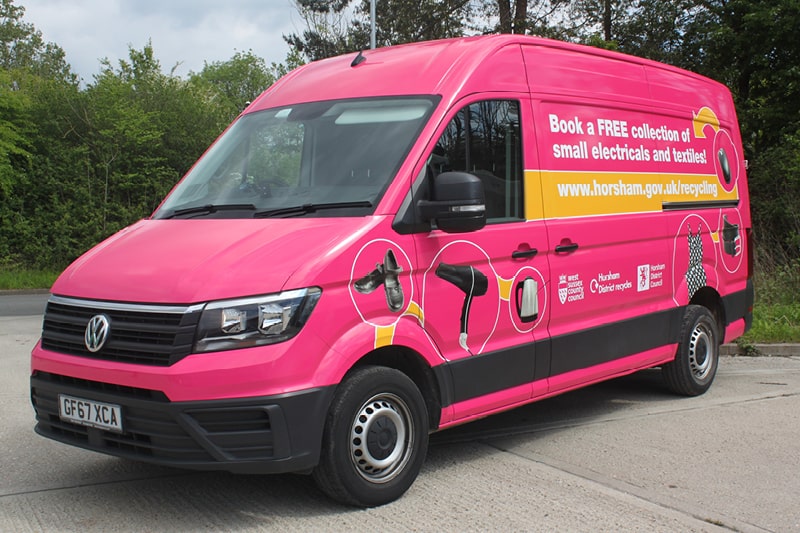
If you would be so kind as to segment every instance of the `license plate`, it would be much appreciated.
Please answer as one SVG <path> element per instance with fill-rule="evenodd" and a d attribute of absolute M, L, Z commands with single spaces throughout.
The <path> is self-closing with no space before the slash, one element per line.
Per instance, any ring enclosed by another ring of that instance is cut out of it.
<path fill-rule="evenodd" d="M 120 433 L 123 431 L 122 426 L 121 407 L 117 405 L 63 395 L 59 395 L 59 416 L 63 420 L 77 424 L 106 430 Z"/>

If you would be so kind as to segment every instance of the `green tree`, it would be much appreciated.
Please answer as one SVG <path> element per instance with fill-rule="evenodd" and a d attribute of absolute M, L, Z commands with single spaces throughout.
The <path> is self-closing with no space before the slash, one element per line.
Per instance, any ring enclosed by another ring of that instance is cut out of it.
<path fill-rule="evenodd" d="M 64 110 L 54 113 L 54 108 L 64 102 L 65 96 L 77 90 L 76 76 L 71 73 L 64 59 L 64 53 L 56 44 L 43 42 L 40 33 L 31 25 L 23 21 L 24 8 L 14 5 L 11 0 L 0 0 L 0 263 L 9 264 L 25 263 L 30 265 L 52 260 L 54 250 L 40 245 L 53 229 L 40 219 L 60 210 L 60 203 L 51 195 L 58 189 L 50 185 L 64 178 L 60 171 L 43 172 L 43 168 L 58 157 L 64 139 L 62 130 L 57 132 L 50 129 Z"/>
<path fill-rule="evenodd" d="M 44 41 L 40 32 L 32 25 L 23 21 L 25 9 L 21 6 L 15 6 L 13 0 L 0 0 L 0 68 L 9 69 L 26 68 L 41 76 L 51 78 L 58 78 L 75 82 L 77 77 L 70 71 L 70 67 L 66 61 L 64 51 L 58 45 Z"/>
<path fill-rule="evenodd" d="M 355 0 L 294 0 L 296 9 L 305 23 L 306 28 L 299 34 L 295 33 L 283 36 L 285 41 L 295 50 L 309 61 L 313 61 L 349 52 L 364 47 L 364 43 L 356 44 L 350 34 L 351 13 L 350 4 Z"/>
<path fill-rule="evenodd" d="M 703 10 L 698 4 L 697 0 L 639 0 L 630 4 L 628 10 L 612 24 L 612 37 L 619 51 L 675 65 L 686 65 L 684 54 L 686 37 L 690 25 Z"/>
<path fill-rule="evenodd" d="M 244 107 L 270 86 L 289 69 L 297 67 L 302 63 L 297 53 L 287 56 L 286 63 L 267 66 L 265 60 L 250 51 L 244 52 L 237 51 L 231 59 L 205 64 L 203 69 L 198 73 L 191 73 L 189 81 L 194 88 L 209 105 L 221 113 L 220 117 L 219 130 L 240 113 Z"/>
<path fill-rule="evenodd" d="M 267 66 L 251 52 L 236 54 L 229 62 L 214 63 L 187 81 L 163 71 L 149 42 L 142 50 L 130 49 L 128 57 L 114 65 L 104 59 L 98 73 L 87 87 L 81 88 L 57 44 L 44 43 L 38 30 L 23 20 L 24 9 L 7 0 L 0 0 L 0 205 L 0 264 L 16 264 L 30 267 L 61 268 L 91 246 L 124 226 L 151 213 L 169 190 L 248 101 L 299 62 L 297 55 L 287 57 L 287 64 Z"/>
<path fill-rule="evenodd" d="M 32 127 L 29 116 L 30 101 L 28 95 L 20 90 L 19 81 L 15 79 L 13 71 L 0 71 L 0 198 L 7 196 L 12 188 L 16 172 L 23 171 L 28 167 L 31 156 L 28 135 Z"/>
<path fill-rule="evenodd" d="M 473 0 L 470 5 L 470 27 L 480 33 L 506 33 L 535 35 L 565 40 L 577 41 L 579 33 L 576 28 L 579 24 L 570 11 L 570 7 L 574 0 Z"/>
<path fill-rule="evenodd" d="M 152 47 L 149 43 L 141 50 L 129 49 L 129 59 L 123 60 L 115 67 L 107 60 L 103 60 L 101 72 L 86 89 L 86 106 L 81 116 L 83 123 L 80 128 L 86 132 L 83 141 L 88 150 L 90 179 L 94 198 L 98 199 L 99 227 L 104 236 L 150 213 L 213 138 L 218 125 L 218 120 L 208 120 L 209 109 L 196 100 L 191 86 L 180 78 L 162 73 L 159 61 L 155 57 Z"/>
<path fill-rule="evenodd" d="M 800 212 L 800 197 L 790 192 L 795 190 L 798 147 L 797 140 L 800 129 L 800 41 L 797 37 L 800 18 L 800 3 L 795 0 L 706 0 L 697 2 L 699 8 L 693 21 L 688 25 L 682 53 L 684 61 L 682 65 L 721 81 L 733 90 L 743 134 L 746 156 L 750 161 L 750 189 L 757 236 L 765 245 L 761 250 L 772 250 L 793 259 L 800 257 L 800 228 L 797 223 L 796 213 Z"/>
<path fill-rule="evenodd" d="M 413 3 L 395 0 L 379 0 L 376 5 L 376 47 L 463 36 L 470 16 L 470 0 L 423 0 Z M 350 34 L 353 41 L 363 43 L 362 48 L 368 48 L 370 41 L 370 0 L 362 0 L 356 7 L 353 23 Z"/>
<path fill-rule="evenodd" d="M 370 46 L 370 0 L 295 0 L 296 8 L 305 22 L 306 28 L 301 34 L 284 35 L 284 39 L 295 50 L 311 61 L 365 49 Z M 378 0 L 376 7 L 376 45 L 383 46 L 460 36 L 466 31 L 473 9 L 471 0 L 423 0 L 413 3 L 402 0 Z"/>
<path fill-rule="evenodd" d="M 500 33 L 510 33 L 525 34 L 528 23 L 528 0 L 515 0 L 512 6 L 511 0 L 496 0 L 498 11 L 498 18 L 499 22 L 498 29 Z"/>
<path fill-rule="evenodd" d="M 28 170 L 32 156 L 28 139 L 31 127 L 29 115 L 30 101 L 27 94 L 19 90 L 19 82 L 12 71 L 0 71 L 0 266 L 15 260 L 16 254 L 9 237 L 14 236 L 20 218 L 18 192 L 18 183 Z"/>
<path fill-rule="evenodd" d="M 621 27 L 632 14 L 633 6 L 636 2 L 635 0 L 574 0 L 568 10 L 573 24 L 571 30 L 585 41 L 596 42 L 614 43 L 612 47 L 615 47 L 621 36 Z"/>
<path fill-rule="evenodd" d="M 74 84 L 52 79 L 33 77 L 25 83 L 25 89 L 30 93 L 32 104 L 29 111 L 36 133 L 31 136 L 31 151 L 34 155 L 28 171 L 17 176 L 15 199 L 19 221 L 12 241 L 20 262 L 28 266 L 47 268 L 62 266 L 80 250 L 85 249 L 98 234 L 92 216 L 90 189 L 87 182 L 86 150 L 76 137 L 74 115 L 83 105 L 84 96 Z"/>

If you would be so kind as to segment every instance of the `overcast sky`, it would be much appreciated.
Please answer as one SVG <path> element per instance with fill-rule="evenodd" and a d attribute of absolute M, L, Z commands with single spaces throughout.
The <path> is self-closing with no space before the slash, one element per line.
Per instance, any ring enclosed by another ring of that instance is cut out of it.
<path fill-rule="evenodd" d="M 292 0 L 15 0 L 14 4 L 25 8 L 23 20 L 41 31 L 44 40 L 59 45 L 65 52 L 72 69 L 87 83 L 93 83 L 93 75 L 100 73 L 100 58 L 108 57 L 116 67 L 119 59 L 127 59 L 129 46 L 139 51 L 151 40 L 155 56 L 166 73 L 179 63 L 175 73 L 184 78 L 191 72 L 200 72 L 205 62 L 226 61 L 238 51 L 250 50 L 270 63 L 284 61 L 289 48 L 281 35 L 301 32 L 304 26 Z"/>

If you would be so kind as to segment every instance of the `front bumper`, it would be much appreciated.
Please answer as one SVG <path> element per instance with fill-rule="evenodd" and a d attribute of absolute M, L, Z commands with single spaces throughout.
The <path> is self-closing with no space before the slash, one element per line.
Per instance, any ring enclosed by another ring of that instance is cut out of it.
<path fill-rule="evenodd" d="M 37 420 L 35 431 L 41 435 L 62 442 L 102 453 L 168 466 L 206 470 L 223 470 L 239 473 L 277 473 L 307 471 L 318 463 L 325 419 L 334 391 L 333 385 L 297 392 L 263 397 L 177 402 L 172 402 L 160 391 L 113 385 L 43 372 L 35 372 L 31 378 L 31 397 Z M 123 434 L 84 426 L 61 420 L 58 413 L 58 394 L 121 405 Z"/>

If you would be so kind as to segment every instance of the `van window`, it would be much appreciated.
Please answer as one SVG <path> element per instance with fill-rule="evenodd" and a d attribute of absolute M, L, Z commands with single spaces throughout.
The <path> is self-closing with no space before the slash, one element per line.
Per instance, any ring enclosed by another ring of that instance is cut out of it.
<path fill-rule="evenodd" d="M 262 111 L 244 115 L 215 143 L 165 201 L 154 218 L 206 217 L 245 218 L 264 216 L 363 216 L 371 213 L 396 173 L 436 103 L 434 98 L 411 97 L 386 99 L 373 98 L 318 102 Z"/>
<path fill-rule="evenodd" d="M 437 143 L 430 161 L 434 175 L 448 171 L 466 171 L 480 178 L 484 184 L 487 220 L 497 222 L 508 220 L 518 220 L 523 217 L 522 204 L 522 184 L 523 176 L 519 110 L 518 101 L 486 100 L 471 104 L 461 109 L 451 121 Z"/>

